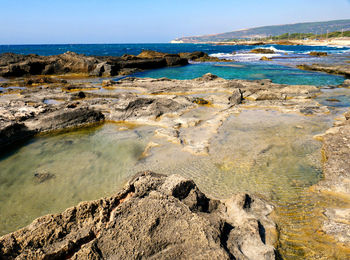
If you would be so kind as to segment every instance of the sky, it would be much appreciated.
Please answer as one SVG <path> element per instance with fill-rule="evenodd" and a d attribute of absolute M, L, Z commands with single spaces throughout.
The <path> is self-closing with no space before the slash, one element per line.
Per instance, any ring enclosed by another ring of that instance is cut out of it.
<path fill-rule="evenodd" d="M 125 1 L 115 0 L 0 0 L 0 44 L 43 44 L 66 43 L 156 43 L 166 42 L 179 37 L 227 32 L 245 28 L 269 25 L 333 20 L 342 19 L 350 19 L 350 0 L 219 0 L 129 0 Z"/>

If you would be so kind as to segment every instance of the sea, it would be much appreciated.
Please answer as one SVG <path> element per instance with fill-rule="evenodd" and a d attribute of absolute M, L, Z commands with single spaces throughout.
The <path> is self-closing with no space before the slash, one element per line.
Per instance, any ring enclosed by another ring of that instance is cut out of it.
<path fill-rule="evenodd" d="M 337 63 L 350 58 L 350 48 L 339 46 L 311 46 L 301 45 L 297 46 L 277 45 L 252 46 L 248 45 L 225 45 L 203 44 L 181 44 L 159 43 L 147 43 L 143 44 L 62 44 L 40 45 L 0 45 L 0 54 L 8 52 L 23 54 L 35 54 L 47 56 L 60 54 L 70 51 L 75 52 L 80 54 L 102 56 L 121 56 L 125 54 L 137 55 L 144 50 L 151 50 L 168 53 L 173 53 L 201 51 L 208 53 L 211 56 L 232 61 L 233 62 L 223 62 L 191 63 L 189 66 L 165 68 L 141 72 L 131 76 L 158 78 L 165 77 L 173 79 L 191 79 L 199 77 L 207 73 L 211 73 L 226 79 L 243 79 L 248 80 L 271 79 L 274 83 L 285 84 L 314 85 L 318 86 L 339 85 L 344 81 L 344 77 L 331 75 L 322 73 L 302 71 L 296 68 L 296 65 L 321 62 Z M 251 50 L 257 48 L 266 48 L 274 51 L 274 54 L 258 54 L 250 53 Z M 309 53 L 314 51 L 326 52 L 330 55 L 327 58 L 310 56 Z M 259 60 L 264 56 L 274 59 L 271 61 L 263 61 Z"/>

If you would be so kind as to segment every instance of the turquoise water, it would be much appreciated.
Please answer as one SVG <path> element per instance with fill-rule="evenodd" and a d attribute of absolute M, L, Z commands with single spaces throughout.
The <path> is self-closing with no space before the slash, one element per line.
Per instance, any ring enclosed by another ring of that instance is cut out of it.
<path fill-rule="evenodd" d="M 40 55 L 55 55 L 70 51 L 87 55 L 110 56 L 121 56 L 126 53 L 136 55 L 146 49 L 169 53 L 173 53 L 203 51 L 215 57 L 235 60 L 235 63 L 215 63 L 193 64 L 183 67 L 167 68 L 135 74 L 135 76 L 157 78 L 166 77 L 174 79 L 191 79 L 199 77 L 208 72 L 215 74 L 226 79 L 271 79 L 274 83 L 291 84 L 316 85 L 318 86 L 335 85 L 343 83 L 343 77 L 339 76 L 334 76 L 321 73 L 303 71 L 283 65 L 320 62 L 324 62 L 324 58 L 308 56 L 308 53 L 312 51 L 324 51 L 331 55 L 325 60 L 329 62 L 334 62 L 350 54 L 350 47 L 312 46 L 280 46 L 275 45 L 253 46 L 242 45 L 228 46 L 221 46 L 209 44 L 172 44 L 164 43 L 162 44 L 75 44 L 71 45 L 67 44 L 63 45 L 0 45 L 0 53 L 11 52 L 22 54 L 34 53 Z M 272 50 L 276 53 L 263 55 L 277 59 L 271 62 L 265 62 L 259 61 L 262 55 L 250 53 L 251 50 L 256 48 L 267 48 Z"/>
<path fill-rule="evenodd" d="M 207 73 L 211 73 L 226 79 L 240 79 L 249 80 L 270 79 L 275 83 L 297 85 L 314 85 L 318 86 L 337 85 L 342 84 L 344 80 L 344 77 L 335 75 L 331 75 L 323 73 L 305 71 L 290 67 L 272 64 L 260 63 L 250 62 L 252 63 L 233 63 L 210 63 L 192 64 L 182 67 L 171 67 L 137 73 L 132 76 L 141 77 L 159 78 L 166 77 L 172 79 L 192 79 L 200 77 Z"/>
<path fill-rule="evenodd" d="M 173 44 L 165 43 L 149 44 L 146 43 L 142 44 L 62 44 L 40 45 L 0 45 L 0 53 L 10 52 L 22 54 L 29 54 L 34 53 L 40 55 L 55 55 L 70 51 L 71 51 L 87 55 L 112 56 L 121 56 L 126 53 L 136 55 L 140 53 L 141 51 L 146 49 L 169 53 L 189 52 L 198 51 L 203 51 L 209 54 L 232 54 L 232 52 L 245 52 L 258 47 L 256 46 L 239 45 L 231 46 L 221 46 L 209 44 Z M 265 48 L 273 47 L 281 51 L 291 54 L 295 54 L 302 55 L 311 51 L 326 51 L 330 53 L 342 53 L 350 51 L 349 47 L 310 46 L 288 46 L 266 45 Z"/>

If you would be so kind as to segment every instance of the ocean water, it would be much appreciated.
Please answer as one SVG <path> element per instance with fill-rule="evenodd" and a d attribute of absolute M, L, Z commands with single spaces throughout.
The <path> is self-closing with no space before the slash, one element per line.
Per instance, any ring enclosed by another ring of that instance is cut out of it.
<path fill-rule="evenodd" d="M 332 46 L 285 46 L 281 45 L 249 46 L 245 45 L 225 46 L 206 44 L 172 44 L 164 43 L 162 44 L 68 44 L 46 45 L 0 45 L 0 53 L 11 52 L 21 54 L 55 55 L 70 51 L 76 52 L 81 54 L 102 56 L 106 55 L 111 56 L 120 56 L 126 53 L 136 55 L 145 50 L 153 50 L 168 53 L 203 51 L 214 57 L 232 60 L 232 62 L 215 62 L 193 63 L 186 66 L 163 68 L 136 73 L 131 76 L 141 77 L 160 78 L 164 77 L 181 80 L 198 78 L 207 73 L 211 73 L 226 79 L 239 79 L 250 80 L 271 79 L 273 83 L 299 85 L 334 86 L 344 83 L 344 76 L 332 75 L 324 73 L 305 71 L 295 68 L 295 65 L 304 63 L 325 62 L 337 62 L 350 59 L 350 47 Z M 333 107 L 347 107 L 349 104 L 349 94 L 341 95 L 338 92 L 334 97 L 319 99 L 322 104 Z M 276 54 L 254 54 L 249 51 L 256 48 L 264 48 L 273 50 Z M 321 51 L 329 53 L 328 58 L 318 57 L 313 57 L 307 54 L 312 51 Z M 259 61 L 262 56 L 274 58 L 274 61 Z M 0 81 L 6 80 L 0 77 Z M 331 99 L 339 99 L 339 102 Z"/>
<path fill-rule="evenodd" d="M 272 48 L 279 53 L 300 54 L 306 54 L 311 51 L 326 51 L 330 53 L 342 53 L 349 52 L 350 48 L 346 47 L 308 46 L 278 46 L 274 45 L 256 46 L 239 45 L 231 46 L 221 46 L 209 44 L 176 44 L 163 43 L 159 44 L 72 44 L 50 45 L 0 45 L 0 53 L 12 52 L 22 54 L 54 55 L 61 54 L 68 51 L 72 51 L 78 53 L 88 55 L 111 56 L 121 56 L 126 53 L 135 55 L 139 54 L 142 50 L 153 50 L 168 53 L 190 52 L 197 51 L 203 51 L 209 54 L 213 54 L 218 56 L 229 55 L 235 52 L 238 54 L 243 53 L 256 48 Z"/>
<path fill-rule="evenodd" d="M 328 52 L 332 57 L 326 59 L 335 62 L 345 58 L 350 51 L 350 48 L 346 47 L 312 46 L 278 46 L 274 45 L 256 46 L 239 45 L 233 46 L 220 46 L 208 44 L 77 44 L 69 45 L 0 45 L 0 53 L 11 52 L 22 54 L 55 55 L 70 51 L 88 55 L 109 56 L 120 56 L 124 54 L 130 54 L 137 55 L 143 50 L 153 50 L 168 53 L 203 51 L 214 57 L 233 60 L 235 62 L 229 63 L 210 63 L 192 64 L 182 67 L 176 67 L 159 69 L 136 74 L 133 76 L 158 78 L 165 77 L 173 79 L 191 79 L 199 77 L 206 73 L 211 73 L 227 79 L 245 79 L 249 80 L 262 79 L 271 79 L 274 83 L 289 84 L 314 85 L 320 86 L 341 84 L 344 79 L 342 76 L 329 75 L 322 73 L 302 71 L 294 68 L 296 64 L 317 62 L 325 58 L 312 57 L 307 54 L 311 51 L 323 51 Z M 253 54 L 248 52 L 256 48 L 266 48 L 275 51 L 275 54 Z M 260 61 L 261 56 L 276 58 L 273 62 Z"/>

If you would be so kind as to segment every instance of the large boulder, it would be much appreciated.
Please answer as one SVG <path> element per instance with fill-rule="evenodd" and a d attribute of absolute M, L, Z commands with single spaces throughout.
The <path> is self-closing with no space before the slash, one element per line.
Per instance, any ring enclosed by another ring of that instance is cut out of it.
<path fill-rule="evenodd" d="M 146 172 L 137 175 L 128 183 L 122 191 L 111 197 L 88 202 L 84 202 L 59 214 L 49 215 L 39 218 L 25 228 L 0 238 L 0 258 L 7 259 L 142 259 L 275 259 L 274 247 L 270 231 L 275 231 L 275 226 L 267 217 L 273 208 L 260 199 L 244 194 L 237 195 L 226 201 L 213 200 L 204 195 L 197 187 L 194 182 L 177 175 L 167 176 Z"/>

